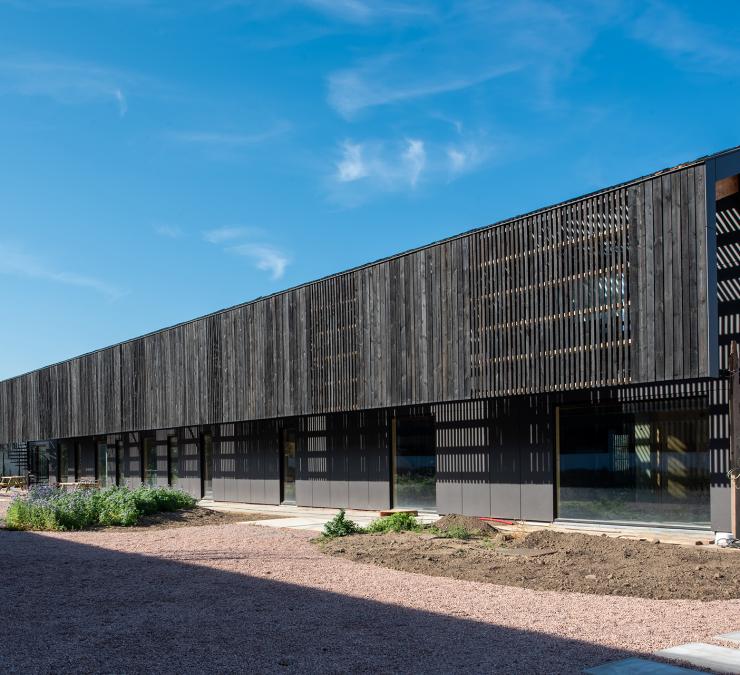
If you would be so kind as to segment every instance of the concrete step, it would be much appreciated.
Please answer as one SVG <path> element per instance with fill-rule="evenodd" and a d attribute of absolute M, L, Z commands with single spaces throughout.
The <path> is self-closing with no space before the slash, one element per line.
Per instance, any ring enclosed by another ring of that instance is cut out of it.
<path fill-rule="evenodd" d="M 655 655 L 671 660 L 675 660 L 683 662 L 718 673 L 740 674 L 740 650 L 703 643 L 690 643 L 658 651 Z"/>
<path fill-rule="evenodd" d="M 656 661 L 639 658 L 629 658 L 622 660 L 608 663 L 592 668 L 583 671 L 590 675 L 678 675 L 702 672 Z"/>
<path fill-rule="evenodd" d="M 717 635 L 714 639 L 737 643 L 740 645 L 740 631 Z"/>

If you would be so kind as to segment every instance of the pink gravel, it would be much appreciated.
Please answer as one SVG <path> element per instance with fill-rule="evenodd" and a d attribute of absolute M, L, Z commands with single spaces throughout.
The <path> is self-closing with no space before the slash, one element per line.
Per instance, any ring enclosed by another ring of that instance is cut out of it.
<path fill-rule="evenodd" d="M 43 534 L 0 531 L 0 575 L 5 620 L 0 624 L 0 656 L 4 672 L 207 672 L 436 673 L 456 671 L 518 673 L 577 673 L 586 667 L 740 629 L 740 600 L 711 602 L 665 601 L 535 591 L 405 573 L 322 555 L 310 541 L 311 533 L 237 524 L 144 532 L 120 530 L 81 533 Z"/>

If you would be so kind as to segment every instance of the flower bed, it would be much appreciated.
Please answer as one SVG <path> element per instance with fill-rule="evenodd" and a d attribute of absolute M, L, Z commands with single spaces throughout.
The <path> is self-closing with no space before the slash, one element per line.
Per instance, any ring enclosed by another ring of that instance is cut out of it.
<path fill-rule="evenodd" d="M 142 516 L 164 511 L 174 511 L 195 506 L 195 500 L 184 492 L 170 488 L 142 486 L 133 490 L 123 487 L 111 487 L 100 490 L 92 489 L 68 491 L 51 486 L 35 486 L 24 496 L 17 496 L 7 509 L 6 524 L 7 529 L 26 530 L 78 530 L 100 525 L 105 526 L 131 526 L 136 524 Z"/>

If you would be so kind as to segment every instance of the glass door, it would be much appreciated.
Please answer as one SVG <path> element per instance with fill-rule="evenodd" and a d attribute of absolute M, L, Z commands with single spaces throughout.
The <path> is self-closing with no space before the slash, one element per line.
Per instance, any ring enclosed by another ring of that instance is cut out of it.
<path fill-rule="evenodd" d="M 297 435 L 295 429 L 284 429 L 282 433 L 281 472 L 281 503 L 295 504 L 296 500 L 295 480 L 296 474 L 296 465 Z"/>
<path fill-rule="evenodd" d="M 108 480 L 108 447 L 106 441 L 98 441 L 97 446 L 97 479 L 102 487 L 106 487 Z"/>
<path fill-rule="evenodd" d="M 69 469 L 70 445 L 68 442 L 62 441 L 59 445 L 59 456 L 57 474 L 58 482 L 65 483 L 69 481 Z"/>
<path fill-rule="evenodd" d="M 436 510 L 436 453 L 433 417 L 429 416 L 397 418 L 393 420 L 393 507 L 398 508 L 429 510 Z"/>
<path fill-rule="evenodd" d="M 157 486 L 157 452 L 155 439 L 152 437 L 147 437 L 143 439 L 142 454 L 142 468 L 143 472 L 142 479 L 143 484 L 153 486 Z"/>
<path fill-rule="evenodd" d="M 176 487 L 179 480 L 179 463 L 178 442 L 176 436 L 168 436 L 168 484 L 172 487 Z"/>
<path fill-rule="evenodd" d="M 200 445 L 201 449 L 202 495 L 204 499 L 213 499 L 213 485 L 212 480 L 213 458 L 213 443 L 211 433 L 206 433 L 201 436 L 201 441 Z"/>

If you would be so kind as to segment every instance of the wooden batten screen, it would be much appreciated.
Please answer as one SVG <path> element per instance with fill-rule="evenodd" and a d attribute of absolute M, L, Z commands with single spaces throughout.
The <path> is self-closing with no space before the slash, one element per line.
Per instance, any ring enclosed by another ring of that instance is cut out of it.
<path fill-rule="evenodd" d="M 471 362 L 474 396 L 489 396 L 530 393 L 618 384 L 629 381 L 629 323 L 627 319 L 628 214 L 627 189 L 619 189 L 474 234 L 471 240 Z"/>
<path fill-rule="evenodd" d="M 697 163 L 486 228 L 152 334 L 0 383 L 0 443 L 372 409 L 707 377 L 709 373 L 709 303 L 713 251 L 708 242 L 705 166 Z M 724 302 L 740 302 L 740 285 L 720 269 Z M 737 234 L 720 231 L 728 247 L 736 244 Z"/>

